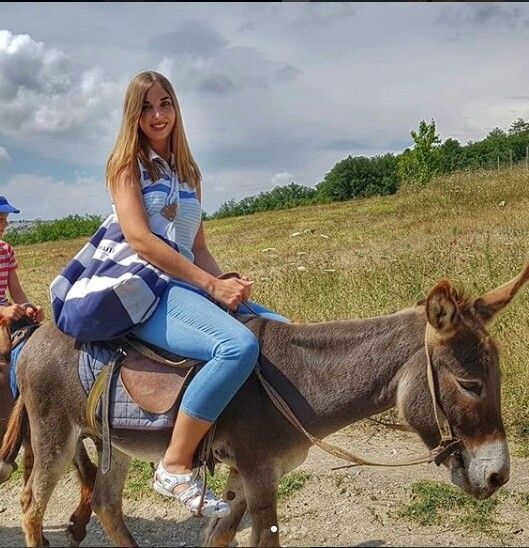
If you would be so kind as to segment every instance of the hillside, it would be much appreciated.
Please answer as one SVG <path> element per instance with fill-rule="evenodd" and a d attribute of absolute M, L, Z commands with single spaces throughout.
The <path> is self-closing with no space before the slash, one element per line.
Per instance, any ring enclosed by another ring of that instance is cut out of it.
<path fill-rule="evenodd" d="M 205 222 L 205 229 L 210 248 L 225 270 L 238 270 L 256 279 L 253 297 L 296 321 L 315 321 L 377 315 L 392 312 L 412 304 L 424 296 L 439 279 L 446 277 L 477 295 L 512 278 L 529 259 L 529 174 L 522 168 L 457 174 L 435 180 L 425 188 L 404 186 L 396 195 L 278 211 Z M 504 413 L 511 432 L 522 440 L 529 435 L 529 353 L 527 346 L 529 323 L 526 313 L 529 295 L 527 290 L 491 329 L 501 347 L 504 373 Z M 22 282 L 32 300 L 45 304 L 50 315 L 48 287 L 53 278 L 84 243 L 84 239 L 17 247 Z"/>

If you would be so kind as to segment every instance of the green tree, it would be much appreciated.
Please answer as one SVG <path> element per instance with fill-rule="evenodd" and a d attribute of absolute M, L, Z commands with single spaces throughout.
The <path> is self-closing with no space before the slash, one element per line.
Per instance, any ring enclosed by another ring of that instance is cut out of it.
<path fill-rule="evenodd" d="M 448 138 L 438 147 L 436 147 L 435 152 L 437 156 L 436 162 L 438 173 L 451 173 L 464 167 L 464 159 L 463 148 L 457 139 Z"/>
<path fill-rule="evenodd" d="M 399 181 L 397 173 L 397 164 L 395 156 L 389 153 L 382 156 L 369 157 L 361 156 L 354 157 L 350 155 L 336 164 L 325 176 L 323 181 L 317 185 L 317 202 L 340 201 L 347 200 L 358 197 L 364 197 L 376 195 L 385 195 L 395 193 L 398 187 Z"/>
<path fill-rule="evenodd" d="M 421 184 L 425 184 L 429 182 L 437 170 L 437 162 L 438 156 L 435 151 L 435 146 L 441 142 L 439 137 L 436 133 L 436 122 L 432 119 L 430 123 L 420 120 L 418 131 L 412 130 L 410 133 L 414 143 L 413 149 L 404 152 L 399 159 L 399 173 L 403 180 L 415 180 Z"/>
<path fill-rule="evenodd" d="M 314 188 L 308 187 L 292 182 L 288 185 L 282 186 L 277 186 L 270 191 L 262 192 L 256 196 L 248 196 L 237 202 L 233 199 L 227 201 L 222 203 L 218 211 L 213 214 L 210 218 L 216 218 L 231 217 L 272 210 L 285 209 L 313 203 L 317 192 Z"/>
<path fill-rule="evenodd" d="M 518 118 L 512 122 L 510 127 L 509 129 L 509 133 L 510 135 L 522 133 L 529 133 L 529 122 L 525 122 L 525 120 L 521 118 Z"/>

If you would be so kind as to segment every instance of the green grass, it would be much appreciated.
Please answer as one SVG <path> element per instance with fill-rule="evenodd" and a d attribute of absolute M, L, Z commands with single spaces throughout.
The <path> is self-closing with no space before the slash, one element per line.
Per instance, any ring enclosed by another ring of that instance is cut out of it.
<path fill-rule="evenodd" d="M 123 493 L 124 497 L 135 500 L 143 498 L 146 496 L 156 495 L 152 487 L 154 473 L 151 467 L 150 463 L 137 459 L 132 459 L 129 470 Z"/>
<path fill-rule="evenodd" d="M 280 500 L 288 498 L 296 492 L 302 489 L 305 484 L 311 475 L 304 471 L 300 470 L 295 470 L 281 479 L 279 483 L 278 494 L 278 499 Z"/>
<path fill-rule="evenodd" d="M 516 495 L 516 500 L 524 507 L 529 510 L 529 492 L 518 492 Z"/>
<path fill-rule="evenodd" d="M 425 187 L 403 186 L 396 195 L 259 213 L 248 216 L 205 221 L 205 231 L 209 247 L 223 269 L 242 272 L 255 280 L 252 297 L 295 321 L 310 322 L 387 314 L 412 305 L 427 294 L 436 282 L 445 277 L 460 285 L 476 297 L 514 277 L 529 260 L 529 173 L 521 167 L 490 172 L 460 173 L 437 179 Z M 502 392 L 503 414 L 509 437 L 522 444 L 529 442 L 529 323 L 527 316 L 529 294 L 527 289 L 519 294 L 510 307 L 489 329 L 499 347 L 503 375 Z M 42 304 L 50 318 L 49 284 L 88 239 L 83 238 L 16 247 L 20 278 L 30 301 Z"/>
<path fill-rule="evenodd" d="M 413 501 L 402 506 L 398 513 L 399 516 L 424 526 L 447 524 L 458 525 L 468 529 L 477 530 L 488 533 L 492 533 L 497 525 L 496 516 L 496 510 L 499 503 L 507 496 L 501 491 L 487 500 L 479 501 L 465 494 L 459 488 L 428 480 L 423 480 L 412 484 Z"/>
<path fill-rule="evenodd" d="M 124 497 L 135 500 L 147 497 L 156 497 L 160 496 L 152 489 L 153 473 L 150 463 L 137 459 L 132 459 L 124 490 Z M 278 491 L 278 496 L 279 500 L 285 499 L 301 489 L 310 477 L 310 475 L 303 471 L 297 470 L 285 476 L 280 481 Z M 229 473 L 228 468 L 222 465 L 217 465 L 213 476 L 207 471 L 207 485 L 218 497 L 223 493 Z"/>

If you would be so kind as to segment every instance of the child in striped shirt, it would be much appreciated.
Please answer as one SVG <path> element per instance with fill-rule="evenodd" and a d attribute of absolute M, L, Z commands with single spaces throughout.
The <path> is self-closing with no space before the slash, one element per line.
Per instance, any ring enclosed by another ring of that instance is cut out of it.
<path fill-rule="evenodd" d="M 12 246 L 0 239 L 0 318 L 8 319 L 12 322 L 16 322 L 25 316 L 36 322 L 41 322 L 44 317 L 42 308 L 38 306 L 29 305 L 28 299 L 21 286 L 16 270 L 18 266 Z M 9 213 L 19 213 L 20 211 L 9 203 L 5 197 L 0 196 L 0 237 L 2 236 L 7 226 Z M 11 303 L 6 293 L 9 290 L 9 297 L 13 302 Z"/>

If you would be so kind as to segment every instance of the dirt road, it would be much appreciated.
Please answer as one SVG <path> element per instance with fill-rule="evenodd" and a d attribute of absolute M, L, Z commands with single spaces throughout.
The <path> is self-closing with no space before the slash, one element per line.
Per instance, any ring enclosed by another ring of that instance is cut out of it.
<path fill-rule="evenodd" d="M 342 463 L 314 447 L 300 469 L 310 474 L 303 487 L 279 502 L 279 522 L 282 546 L 529 546 L 529 459 L 512 457 L 511 480 L 499 491 L 497 504 L 491 512 L 472 520 L 468 519 L 468 508 L 461 506 L 440 513 L 439 523 L 425 526 L 402 516 L 402 510 L 420 498 L 412 493 L 412 485 L 427 479 L 448 484 L 450 480 L 445 469 L 429 464 L 403 468 L 360 468 L 332 471 L 331 467 Z M 124 509 L 128 526 L 141 546 L 200 546 L 201 530 L 205 521 L 188 516 L 175 502 L 148 492 L 141 500 L 125 500 Z M 354 452 L 381 459 L 385 457 L 391 460 L 423 452 L 424 448 L 413 435 L 395 433 L 364 426 L 346 429 L 328 439 Z M 73 472 L 66 475 L 54 492 L 45 518 L 45 534 L 53 547 L 66 544 L 65 528 L 69 515 L 77 503 L 78 493 L 77 481 Z M 20 480 L 0 486 L 0 547 L 23 545 L 18 498 L 21 485 Z M 111 546 L 108 538 L 93 514 L 83 546 Z M 247 514 L 242 522 L 234 545 L 245 546 L 249 540 L 250 522 Z M 430 506 L 421 507 L 426 512 L 431 511 Z"/>

